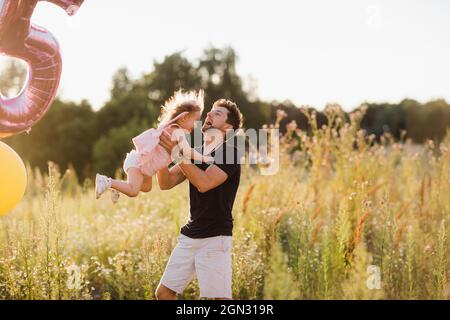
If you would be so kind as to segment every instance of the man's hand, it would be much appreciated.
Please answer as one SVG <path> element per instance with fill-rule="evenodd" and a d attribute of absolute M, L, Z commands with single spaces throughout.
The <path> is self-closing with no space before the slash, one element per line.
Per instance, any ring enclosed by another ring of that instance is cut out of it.
<path fill-rule="evenodd" d="M 164 130 L 163 130 L 160 137 L 160 141 L 159 143 L 171 156 L 173 148 L 177 145 L 177 141 L 172 141 L 172 139 L 171 135 L 168 131 Z"/>

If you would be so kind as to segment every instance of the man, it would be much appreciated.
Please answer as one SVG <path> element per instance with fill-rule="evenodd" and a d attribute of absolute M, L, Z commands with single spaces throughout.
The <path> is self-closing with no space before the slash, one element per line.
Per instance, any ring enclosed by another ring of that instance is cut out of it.
<path fill-rule="evenodd" d="M 242 115 L 236 104 L 228 100 L 222 99 L 214 103 L 213 107 L 207 115 L 202 130 L 204 141 L 202 151 L 204 155 L 211 155 L 216 160 L 211 164 L 196 164 L 181 162 L 169 169 L 165 168 L 157 173 L 158 184 L 162 190 L 170 189 L 181 183 L 187 178 L 189 182 L 190 198 L 190 218 L 186 225 L 181 228 L 181 233 L 178 238 L 178 242 L 172 253 L 156 292 L 157 300 L 175 300 L 177 292 L 180 295 L 196 274 L 200 289 L 200 296 L 205 298 L 226 299 L 232 299 L 232 263 L 231 256 L 233 220 L 232 215 L 232 210 L 240 180 L 240 168 L 238 150 L 225 140 L 227 130 L 238 130 L 242 125 Z M 168 133 L 162 133 L 159 143 L 170 153 L 175 145 Z"/>

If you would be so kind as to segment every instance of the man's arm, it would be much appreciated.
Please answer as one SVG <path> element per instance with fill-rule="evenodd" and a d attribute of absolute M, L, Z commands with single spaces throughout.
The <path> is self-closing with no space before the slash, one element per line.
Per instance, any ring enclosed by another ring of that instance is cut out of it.
<path fill-rule="evenodd" d="M 168 190 L 174 187 L 184 181 L 186 177 L 183 174 L 178 164 L 169 169 L 167 168 L 162 169 L 157 172 L 157 180 L 161 190 Z M 175 141 L 173 141 L 171 136 L 165 129 L 160 136 L 160 145 L 165 148 L 168 153 L 171 154 L 173 147 L 178 143 Z"/>
<path fill-rule="evenodd" d="M 165 168 L 161 170 L 157 173 L 158 181 L 162 190 L 166 190 L 171 188 L 182 182 L 186 178 L 197 188 L 199 192 L 203 193 L 216 187 L 225 182 L 228 177 L 227 173 L 226 173 L 216 165 L 209 166 L 205 172 L 192 163 L 186 163 L 182 162 L 178 164 L 169 170 Z M 165 148 L 167 152 L 171 153 L 173 148 L 178 144 L 177 140 L 173 141 L 171 136 L 165 129 L 160 136 L 160 145 Z"/>
<path fill-rule="evenodd" d="M 171 189 L 179 184 L 185 180 L 186 178 L 180 168 L 179 165 L 175 165 L 170 169 L 166 168 L 162 169 L 157 172 L 157 179 L 159 186 L 161 190 L 167 190 Z"/>
<path fill-rule="evenodd" d="M 177 133 L 179 137 L 177 138 L 178 144 L 181 150 L 181 153 L 189 159 L 191 159 L 200 162 L 213 162 L 214 158 L 209 156 L 205 156 L 200 153 L 190 146 L 185 136 L 179 133 L 183 131 L 178 131 L 178 133 Z"/>
<path fill-rule="evenodd" d="M 228 175 L 216 165 L 210 165 L 205 172 L 196 166 L 197 165 L 186 163 L 180 163 L 178 165 L 186 178 L 195 186 L 200 193 L 203 193 L 215 188 L 225 182 L 228 177 Z"/>

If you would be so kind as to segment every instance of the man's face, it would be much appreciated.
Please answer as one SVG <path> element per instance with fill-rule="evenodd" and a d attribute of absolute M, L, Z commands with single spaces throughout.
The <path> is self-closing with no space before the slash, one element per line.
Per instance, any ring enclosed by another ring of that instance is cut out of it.
<path fill-rule="evenodd" d="M 218 129 L 222 131 L 225 131 L 232 128 L 232 126 L 225 121 L 227 121 L 228 113 L 229 112 L 226 108 L 222 107 L 213 107 L 209 113 L 208 111 L 204 124 L 202 128 L 202 132 L 204 132 L 208 130 L 209 129 L 214 128 Z"/>

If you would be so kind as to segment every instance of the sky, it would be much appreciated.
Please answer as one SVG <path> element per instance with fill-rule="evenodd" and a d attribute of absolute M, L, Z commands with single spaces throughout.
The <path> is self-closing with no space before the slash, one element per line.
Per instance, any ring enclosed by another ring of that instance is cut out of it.
<path fill-rule="evenodd" d="M 322 110 L 326 103 L 339 103 L 347 110 L 352 110 L 363 102 L 398 102 L 407 97 L 423 102 L 438 98 L 450 99 L 450 2 L 445 0 L 399 0 L 395 1 L 365 0 L 319 0 L 311 1 L 289 0 L 150 0 L 86 0 L 77 14 L 71 18 L 55 5 L 44 1 L 38 4 L 32 19 L 34 23 L 51 31 L 59 41 L 64 63 L 59 95 L 64 99 L 76 101 L 87 99 L 97 111 L 109 98 L 112 76 L 121 67 L 126 66 L 134 78 L 151 71 L 155 60 L 162 61 L 164 57 L 177 51 L 183 51 L 190 60 L 198 58 L 206 47 L 212 45 L 217 47 L 232 46 L 239 56 L 237 70 L 249 86 L 256 80 L 256 93 L 262 100 L 289 100 L 299 105 L 310 105 Z"/>

